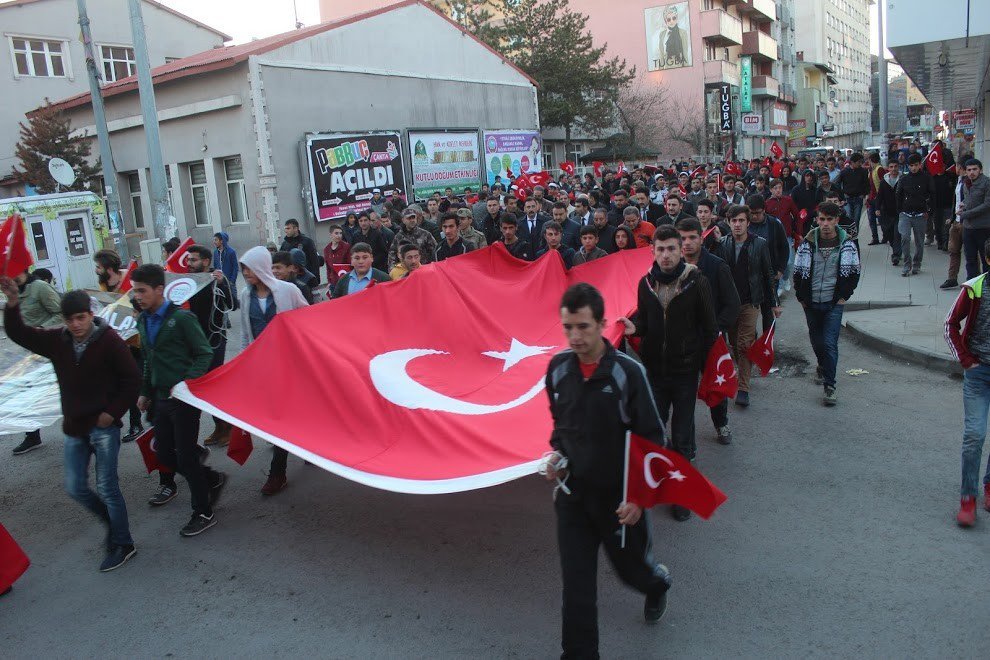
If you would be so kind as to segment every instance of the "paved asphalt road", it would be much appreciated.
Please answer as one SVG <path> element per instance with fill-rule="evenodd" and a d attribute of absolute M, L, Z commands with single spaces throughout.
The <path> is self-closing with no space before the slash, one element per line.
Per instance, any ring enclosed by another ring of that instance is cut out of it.
<path fill-rule="evenodd" d="M 0 599 L 0 655 L 13 658 L 297 656 L 355 658 L 550 658 L 559 653 L 559 575 L 549 488 L 536 476 L 482 491 L 443 496 L 404 496 L 363 487 L 290 459 L 290 488 L 272 499 L 258 494 L 270 454 L 262 447 L 242 469 L 221 456 L 212 459 L 233 477 L 218 511 L 220 524 L 199 538 L 183 539 L 176 533 L 188 517 L 188 491 L 180 480 L 180 497 L 163 509 L 152 510 L 144 503 L 158 482 L 144 475 L 136 447 L 123 447 L 121 477 L 140 554 L 118 572 L 99 574 L 103 529 L 61 491 L 61 441 L 48 428 L 43 449 L 15 459 L 8 454 L 17 438 L 0 441 L 0 518 L 30 554 L 34 564 L 9 595 Z M 960 381 L 878 356 L 843 340 L 840 368 L 866 368 L 868 375 L 839 378 L 840 407 L 826 410 L 802 362 L 811 356 L 798 306 L 790 299 L 777 334 L 784 375 L 756 380 L 749 411 L 730 410 L 737 442 L 729 448 L 716 445 L 707 412 L 698 407 L 699 465 L 731 498 L 710 522 L 676 523 L 660 510 L 652 517 L 657 553 L 675 575 L 668 614 L 658 628 L 643 625 L 640 596 L 622 587 L 603 559 L 600 581 L 600 619 L 604 657 L 978 657 L 990 643 L 986 589 L 990 576 L 990 513 L 982 512 L 977 528 L 967 531 L 955 527 L 961 418 Z"/>

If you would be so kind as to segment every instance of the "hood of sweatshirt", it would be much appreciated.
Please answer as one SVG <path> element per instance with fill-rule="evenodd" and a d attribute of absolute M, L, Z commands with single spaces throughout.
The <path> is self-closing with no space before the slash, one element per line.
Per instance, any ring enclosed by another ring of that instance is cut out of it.
<path fill-rule="evenodd" d="M 262 246 L 255 246 L 250 249 L 240 257 L 239 262 L 243 265 L 248 267 L 269 289 L 274 291 L 279 289 L 279 280 L 273 275 L 271 254 L 268 249 Z"/>

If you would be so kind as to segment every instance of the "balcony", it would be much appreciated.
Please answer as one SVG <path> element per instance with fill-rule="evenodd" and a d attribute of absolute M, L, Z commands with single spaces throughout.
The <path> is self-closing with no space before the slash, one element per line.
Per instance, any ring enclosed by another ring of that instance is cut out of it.
<path fill-rule="evenodd" d="M 749 55 L 756 59 L 761 59 L 767 61 L 776 61 L 778 53 L 777 42 L 770 35 L 766 34 L 759 30 L 754 30 L 743 33 L 743 37 L 741 51 L 741 55 Z"/>
<path fill-rule="evenodd" d="M 739 66 L 735 62 L 731 62 L 723 60 L 712 60 L 703 62 L 704 81 L 706 85 L 716 85 L 727 84 L 738 86 L 740 82 Z"/>
<path fill-rule="evenodd" d="M 771 76 L 765 75 L 757 75 L 752 77 L 752 95 L 754 98 L 759 97 L 768 97 L 777 98 L 779 95 L 779 82 Z"/>
<path fill-rule="evenodd" d="M 761 22 L 771 22 L 776 20 L 776 3 L 772 0 L 741 0 L 738 6 L 738 11 L 742 14 L 749 14 L 752 19 Z"/>
<path fill-rule="evenodd" d="M 701 35 L 713 45 L 718 46 L 739 46 L 742 42 L 742 24 L 740 20 L 732 16 L 722 9 L 714 9 L 701 12 Z"/>

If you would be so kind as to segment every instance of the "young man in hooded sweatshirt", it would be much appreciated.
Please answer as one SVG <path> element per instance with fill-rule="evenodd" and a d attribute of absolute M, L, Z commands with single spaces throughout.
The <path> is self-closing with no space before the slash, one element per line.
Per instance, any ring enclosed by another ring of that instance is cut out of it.
<path fill-rule="evenodd" d="M 242 340 L 242 351 L 257 338 L 277 314 L 308 306 L 303 295 L 294 283 L 277 279 L 272 272 L 272 255 L 263 247 L 257 246 L 247 251 L 241 258 L 240 262 L 246 285 L 241 292 L 240 316 Z M 269 476 L 261 491 L 265 495 L 273 495 L 285 488 L 287 482 L 286 473 L 288 452 L 280 447 L 274 446 Z"/>

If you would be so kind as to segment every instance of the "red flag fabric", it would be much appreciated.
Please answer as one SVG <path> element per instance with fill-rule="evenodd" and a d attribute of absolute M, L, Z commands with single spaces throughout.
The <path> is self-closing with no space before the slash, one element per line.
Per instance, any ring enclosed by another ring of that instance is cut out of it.
<path fill-rule="evenodd" d="M 738 391 L 738 372 L 734 363 L 728 346 L 723 335 L 720 334 L 710 349 L 697 393 L 698 398 L 711 408 L 717 405 L 726 398 L 734 398 Z"/>
<path fill-rule="evenodd" d="M 137 259 L 132 259 L 129 264 L 122 279 L 117 291 L 119 293 L 127 293 L 131 288 L 131 275 L 138 265 Z"/>
<path fill-rule="evenodd" d="M 0 594 L 5 591 L 26 571 L 30 564 L 28 557 L 2 524 L 0 524 Z"/>
<path fill-rule="evenodd" d="M 625 166 L 624 161 L 619 160 L 617 164 L 617 174 L 621 176 L 621 175 L 625 173 Z"/>
<path fill-rule="evenodd" d="M 150 427 L 135 439 L 135 443 L 140 450 L 148 473 L 156 471 L 170 473 L 173 471 L 164 466 L 158 461 L 154 446 L 154 437 L 155 439 L 154 427 Z"/>
<path fill-rule="evenodd" d="M 799 212 L 799 217 L 802 221 L 806 221 L 808 217 L 808 210 L 806 209 L 801 209 Z"/>
<path fill-rule="evenodd" d="M 593 166 L 593 170 L 595 177 L 602 177 L 602 170 L 604 163 L 600 161 L 593 161 L 592 166 Z"/>
<path fill-rule="evenodd" d="M 629 447 L 627 491 L 625 500 L 645 508 L 663 504 L 675 504 L 689 509 L 705 519 L 709 519 L 717 508 L 728 499 L 726 495 L 700 472 L 691 465 L 690 461 L 674 451 L 663 448 L 641 437 L 630 434 Z"/>
<path fill-rule="evenodd" d="M 568 175 L 573 176 L 576 170 L 576 164 L 571 161 L 564 161 L 560 163 L 560 169 Z"/>
<path fill-rule="evenodd" d="M 941 141 L 936 141 L 933 147 L 925 159 L 925 166 L 930 175 L 935 176 L 945 174 L 946 171 L 942 144 Z"/>
<path fill-rule="evenodd" d="M 725 173 L 731 175 L 738 177 L 743 175 L 741 166 L 737 163 L 733 162 L 727 162 L 725 166 Z"/>
<path fill-rule="evenodd" d="M 188 273 L 187 261 L 188 259 L 188 248 L 195 244 L 191 237 L 183 241 L 177 249 L 170 255 L 165 264 L 165 270 L 174 273 Z"/>
<path fill-rule="evenodd" d="M 559 299 L 569 285 L 583 281 L 595 285 L 605 297 L 609 341 L 617 343 L 624 329 L 613 321 L 636 308 L 636 284 L 652 263 L 651 249 L 625 250 L 567 271 L 556 250 L 531 263 L 515 259 L 501 243 L 418 269 L 414 277 L 379 284 L 361 293 L 277 315 L 247 351 L 201 378 L 176 385 L 172 395 L 340 476 L 375 487 L 407 493 L 444 493 L 487 487 L 535 472 L 553 426 L 544 391 L 545 371 L 551 356 L 566 345 L 559 318 Z M 276 360 L 286 346 L 306 345 L 307 359 L 300 361 Z M 280 382 L 280 388 L 244 387 L 245 383 Z M 422 318 L 443 318 L 442 324 L 423 324 Z M 305 410 L 306 415 L 286 415 L 286 409 Z M 354 324 L 361 332 L 339 332 Z"/>
<path fill-rule="evenodd" d="M 757 339 L 747 352 L 747 357 L 751 362 L 759 367 L 763 377 L 767 376 L 774 363 L 775 358 L 774 347 L 775 320 L 769 329 Z"/>
<path fill-rule="evenodd" d="M 249 457 L 253 450 L 253 443 L 250 434 L 239 428 L 233 427 L 230 432 L 229 441 L 227 448 L 227 456 L 239 464 L 243 466 Z"/>
<path fill-rule="evenodd" d="M 27 244 L 23 220 L 19 214 L 11 214 L 0 227 L 0 274 L 12 277 L 19 275 L 28 269 L 35 262 Z"/>
<path fill-rule="evenodd" d="M 689 193 L 683 184 L 678 184 L 678 191 L 682 199 L 683 200 L 686 196 Z"/>
<path fill-rule="evenodd" d="M 782 169 L 784 165 L 783 161 L 775 161 L 771 166 L 771 175 L 775 178 L 779 178 L 782 174 Z"/>
<path fill-rule="evenodd" d="M 783 151 L 781 147 L 775 139 L 770 146 L 770 152 L 774 157 L 778 159 L 783 156 Z"/>

